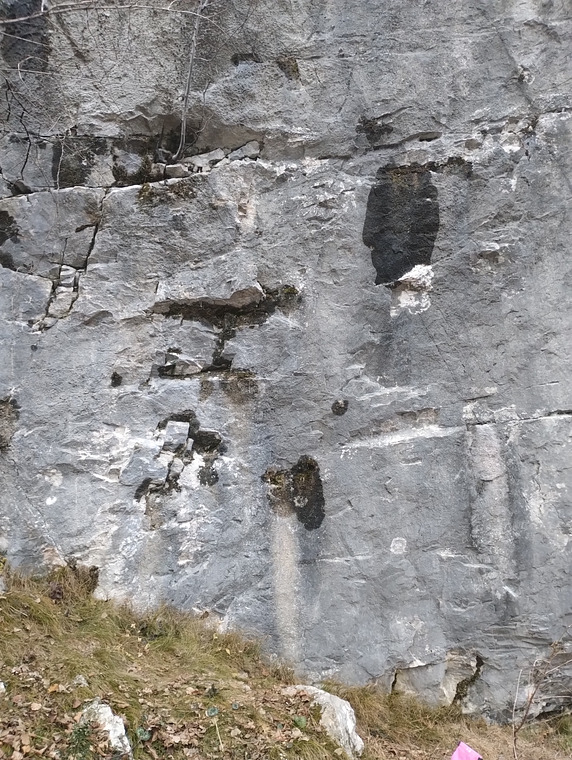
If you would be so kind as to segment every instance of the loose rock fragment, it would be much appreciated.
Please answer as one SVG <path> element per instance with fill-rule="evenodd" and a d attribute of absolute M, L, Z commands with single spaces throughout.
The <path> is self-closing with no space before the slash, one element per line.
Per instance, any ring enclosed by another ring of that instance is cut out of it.
<path fill-rule="evenodd" d="M 316 687 L 301 685 L 297 685 L 284 688 L 283 693 L 287 696 L 293 696 L 300 693 L 305 693 L 312 698 L 313 702 L 322 708 L 320 723 L 329 736 L 345 750 L 349 756 L 353 757 L 362 753 L 364 748 L 364 743 L 356 731 L 355 713 L 349 702 Z"/>
<path fill-rule="evenodd" d="M 120 755 L 126 757 L 132 758 L 132 749 L 125 732 L 125 728 L 122 719 L 118 716 L 114 714 L 109 705 L 101 702 L 98 697 L 89 703 L 83 711 L 80 721 L 82 723 L 96 722 L 102 730 L 108 734 L 110 747 Z"/>

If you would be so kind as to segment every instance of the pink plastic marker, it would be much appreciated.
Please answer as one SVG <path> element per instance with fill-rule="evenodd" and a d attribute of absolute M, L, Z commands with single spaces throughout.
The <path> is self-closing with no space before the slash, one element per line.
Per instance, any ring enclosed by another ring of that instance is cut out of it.
<path fill-rule="evenodd" d="M 460 742 L 457 748 L 451 757 L 451 760 L 482 760 L 481 756 L 474 750 L 463 742 Z"/>

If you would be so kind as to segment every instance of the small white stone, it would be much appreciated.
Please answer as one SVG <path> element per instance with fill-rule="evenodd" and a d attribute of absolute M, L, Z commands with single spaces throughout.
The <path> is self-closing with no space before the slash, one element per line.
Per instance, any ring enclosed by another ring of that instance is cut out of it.
<path fill-rule="evenodd" d="M 132 757 L 132 749 L 125 732 L 125 728 L 122 719 L 113 713 L 109 705 L 101 702 L 99 698 L 96 698 L 84 708 L 80 722 L 82 723 L 95 722 L 108 734 L 110 747 L 121 756 Z"/>
<path fill-rule="evenodd" d="M 78 674 L 72 681 L 72 686 L 73 686 L 77 688 L 82 687 L 88 687 L 88 682 L 84 675 Z"/>
<path fill-rule="evenodd" d="M 181 164 L 175 164 L 171 165 L 167 165 L 165 168 L 165 175 L 169 178 L 183 178 L 189 176 L 189 172 L 187 168 Z"/>
<path fill-rule="evenodd" d="M 165 174 L 166 164 L 162 163 L 153 163 L 151 167 L 151 173 L 153 177 L 163 177 Z"/>
<path fill-rule="evenodd" d="M 170 477 L 178 477 L 182 472 L 184 468 L 184 464 L 182 460 L 177 457 L 173 458 L 169 472 Z"/>
<path fill-rule="evenodd" d="M 229 154 L 229 160 L 240 160 L 245 158 L 254 159 L 260 155 L 260 144 L 254 140 L 247 143 Z"/>
<path fill-rule="evenodd" d="M 6 692 L 6 688 L 5 684 L 1 681 L 0 682 L 0 694 L 4 694 Z"/>
<path fill-rule="evenodd" d="M 77 275 L 77 271 L 72 267 L 63 265 L 61 268 L 59 276 L 59 287 L 70 288 L 74 287 L 75 280 Z"/>
<path fill-rule="evenodd" d="M 406 553 L 407 549 L 407 542 L 405 538 L 401 537 L 397 537 L 392 540 L 390 548 L 390 552 L 394 554 L 402 554 Z"/>
<path fill-rule="evenodd" d="M 225 153 L 221 148 L 207 153 L 197 155 L 190 158 L 188 162 L 194 171 L 202 171 L 209 168 L 226 157 Z"/>

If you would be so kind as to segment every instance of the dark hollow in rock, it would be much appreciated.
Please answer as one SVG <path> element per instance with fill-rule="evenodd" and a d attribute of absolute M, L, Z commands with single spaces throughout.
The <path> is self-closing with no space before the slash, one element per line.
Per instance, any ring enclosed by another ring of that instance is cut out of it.
<path fill-rule="evenodd" d="M 227 331 L 226 339 L 234 336 L 233 331 L 239 327 L 262 324 L 279 308 L 286 311 L 298 305 L 300 301 L 300 294 L 294 286 L 286 285 L 274 290 L 264 288 L 258 299 L 253 299 L 242 305 L 238 306 L 223 299 L 200 299 L 188 302 L 167 301 L 158 303 L 153 307 L 153 312 L 165 314 L 165 316 L 197 321 Z"/>
<path fill-rule="evenodd" d="M 17 270 L 15 263 L 11 254 L 0 251 L 0 266 L 3 268 L 9 269 L 13 271 Z"/>
<path fill-rule="evenodd" d="M 111 376 L 111 386 L 114 387 L 118 387 L 122 385 L 123 379 L 121 375 L 114 371 Z"/>
<path fill-rule="evenodd" d="M 439 208 L 436 187 L 432 184 L 429 166 L 412 165 L 404 167 L 382 167 L 377 174 L 377 181 L 369 195 L 363 231 L 363 241 L 372 251 L 372 262 L 376 270 L 375 284 L 388 284 L 393 283 L 417 265 L 430 264 L 435 240 L 439 229 Z"/>
<path fill-rule="evenodd" d="M 294 513 L 307 530 L 314 530 L 320 527 L 325 517 L 325 503 L 319 465 L 312 457 L 305 455 L 300 457 L 297 463 L 289 470 L 284 470 L 269 468 L 261 478 L 269 485 L 268 496 L 271 507 L 276 513 L 284 516 Z"/>
<path fill-rule="evenodd" d="M 346 412 L 349 406 L 349 401 L 345 399 L 339 399 L 334 401 L 331 407 L 333 414 L 339 416 L 343 416 Z"/>
<path fill-rule="evenodd" d="M 198 429 L 192 436 L 193 442 L 193 452 L 196 452 L 202 456 L 204 463 L 198 470 L 198 478 L 201 485 L 212 486 L 218 482 L 219 478 L 217 471 L 214 464 L 219 455 L 224 453 L 226 449 L 221 437 L 217 432 Z"/>
<path fill-rule="evenodd" d="M 13 242 L 17 242 L 19 233 L 19 229 L 13 217 L 6 210 L 0 210 L 0 246 L 4 244 L 7 240 L 11 240 Z M 14 268 L 11 256 L 6 255 L 5 257 L 8 262 L 12 261 L 12 265 L 2 263 L 2 265 L 11 269 Z"/>
<path fill-rule="evenodd" d="M 203 430 L 199 430 L 191 436 L 193 439 L 193 449 L 202 454 L 216 452 L 221 454 L 223 447 L 221 447 L 222 439 L 218 433 L 211 431 Z"/>
<path fill-rule="evenodd" d="M 384 136 L 393 132 L 393 128 L 391 125 L 384 123 L 382 118 L 369 118 L 361 116 L 355 129 L 357 134 L 364 134 L 369 143 L 372 147 L 378 147 Z"/>
<path fill-rule="evenodd" d="M 453 702 L 455 704 L 461 704 L 466 698 L 470 688 L 480 677 L 485 661 L 479 654 L 476 654 L 475 659 L 475 663 L 476 665 L 475 670 L 472 675 L 460 681 L 457 685 L 455 696 Z"/>
<path fill-rule="evenodd" d="M 17 427 L 17 421 L 19 417 L 18 407 L 16 403 L 13 399 L 0 400 L 0 451 L 8 448 L 11 439 Z"/>
<path fill-rule="evenodd" d="M 260 58 L 256 53 L 250 52 L 237 52 L 232 55 L 231 60 L 232 64 L 237 66 L 241 63 L 246 63 L 250 62 L 255 63 L 260 63 L 262 62 Z"/>

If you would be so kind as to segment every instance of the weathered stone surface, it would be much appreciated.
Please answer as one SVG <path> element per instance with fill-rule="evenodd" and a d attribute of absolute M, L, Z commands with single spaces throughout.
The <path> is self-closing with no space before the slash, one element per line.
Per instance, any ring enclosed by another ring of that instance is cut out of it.
<path fill-rule="evenodd" d="M 245 158 L 256 159 L 260 154 L 260 145 L 258 141 L 250 141 L 231 153 L 228 156 L 230 160 L 241 160 Z"/>
<path fill-rule="evenodd" d="M 14 565 L 29 569 L 71 558 L 100 568 L 98 595 L 212 610 L 227 624 L 256 632 L 312 679 L 328 675 L 415 691 L 434 703 L 453 700 L 497 719 L 510 717 L 518 674 L 566 633 L 572 607 L 570 579 L 571 399 L 569 210 L 572 136 L 569 96 L 571 25 L 564 0 L 300 2 L 212 2 L 217 24 L 202 23 L 189 97 L 188 142 L 177 156 L 194 16 L 176 10 L 114 7 L 36 17 L 31 40 L 3 37 L 0 46 L 6 80 L 0 140 L 0 346 L 0 401 L 14 410 L 0 455 L 0 548 Z M 571 686 L 565 669 L 537 705 L 558 706 Z M 187 178 L 158 181 L 172 163 L 204 169 Z M 34 46 L 36 66 L 17 71 Z"/>

